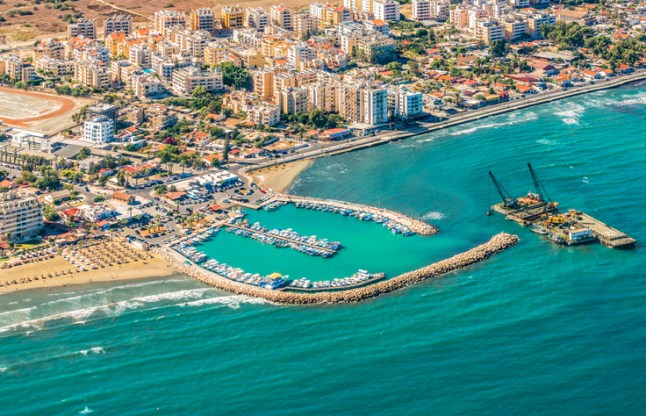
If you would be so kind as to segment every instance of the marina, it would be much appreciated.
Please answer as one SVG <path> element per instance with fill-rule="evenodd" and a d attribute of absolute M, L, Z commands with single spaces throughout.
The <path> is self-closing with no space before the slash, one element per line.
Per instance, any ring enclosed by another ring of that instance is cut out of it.
<path fill-rule="evenodd" d="M 489 175 L 502 201 L 490 207 L 494 212 L 504 215 L 506 219 L 514 221 L 523 226 L 530 227 L 531 231 L 542 236 L 552 242 L 564 246 L 572 246 L 598 242 L 610 248 L 629 249 L 635 246 L 636 240 L 624 233 L 578 210 L 572 209 L 561 212 L 558 208 L 558 202 L 552 201 L 540 182 L 530 163 L 527 163 L 535 190 L 520 198 L 514 198 L 497 180 L 491 171 Z"/>

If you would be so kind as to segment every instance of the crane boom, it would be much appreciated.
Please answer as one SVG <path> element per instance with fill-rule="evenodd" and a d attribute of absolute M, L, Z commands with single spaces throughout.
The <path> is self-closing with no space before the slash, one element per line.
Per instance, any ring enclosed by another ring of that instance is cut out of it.
<path fill-rule="evenodd" d="M 509 207 L 513 207 L 517 205 L 516 199 L 511 196 L 501 184 L 497 181 L 495 177 L 490 170 L 488 173 L 496 189 L 502 200 L 504 206 Z"/>
<path fill-rule="evenodd" d="M 550 202 L 551 202 L 551 200 L 549 196 L 540 182 L 536 174 L 531 165 L 531 163 L 527 163 L 532 178 L 535 189 L 535 190 L 541 198 L 543 198 Z"/>

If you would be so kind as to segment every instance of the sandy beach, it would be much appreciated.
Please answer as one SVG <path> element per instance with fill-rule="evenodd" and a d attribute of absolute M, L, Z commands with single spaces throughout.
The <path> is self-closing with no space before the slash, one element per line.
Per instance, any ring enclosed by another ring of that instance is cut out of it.
<path fill-rule="evenodd" d="M 270 189 L 275 192 L 284 192 L 296 179 L 300 174 L 311 165 L 312 160 L 308 159 L 302 159 L 297 161 L 273 166 L 257 170 L 252 172 L 253 179 L 258 185 L 265 189 Z"/>
<path fill-rule="evenodd" d="M 0 294 L 28 289 L 57 287 L 75 284 L 81 284 L 95 282 L 122 281 L 147 278 L 162 278 L 176 275 L 177 271 L 173 268 L 167 260 L 152 252 L 140 252 L 143 259 L 139 258 L 135 260 L 134 256 L 128 258 L 128 263 L 107 265 L 101 268 L 85 271 L 77 271 L 73 264 L 58 254 L 54 258 L 4 269 L 0 269 Z"/>

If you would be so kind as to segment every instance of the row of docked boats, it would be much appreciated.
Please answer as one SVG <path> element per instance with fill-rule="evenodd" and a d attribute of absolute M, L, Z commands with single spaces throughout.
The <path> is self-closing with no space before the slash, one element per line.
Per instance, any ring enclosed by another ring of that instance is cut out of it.
<path fill-rule="evenodd" d="M 285 285 L 289 276 L 283 276 L 278 273 L 273 273 L 267 276 L 245 272 L 243 269 L 230 266 L 225 263 L 220 263 L 214 259 L 210 259 L 200 266 L 219 275 L 238 282 L 273 290 L 279 289 Z"/>
<path fill-rule="evenodd" d="M 274 211 L 283 206 L 287 204 L 287 202 L 281 201 L 272 201 L 264 206 L 263 209 L 266 211 Z"/>
<path fill-rule="evenodd" d="M 203 243 L 210 240 L 217 235 L 220 230 L 220 227 L 213 227 L 194 235 L 187 239 L 182 241 L 185 244 L 191 246 Z"/>
<path fill-rule="evenodd" d="M 290 282 L 288 286 L 289 289 L 306 289 L 329 290 L 340 289 L 354 287 L 385 278 L 385 273 L 379 273 L 371 274 L 366 270 L 360 269 L 351 276 L 343 278 L 336 278 L 332 280 L 318 281 L 312 282 L 306 278 L 297 279 Z"/>
<path fill-rule="evenodd" d="M 304 236 L 294 231 L 290 228 L 286 229 L 269 229 L 257 222 L 251 225 L 245 220 L 237 220 L 235 223 L 228 227 L 227 232 L 252 239 L 281 248 L 287 247 L 306 254 L 328 258 L 334 255 L 341 247 L 341 243 L 337 241 L 329 241 L 326 239 L 319 239 L 316 235 L 308 236 Z"/>
<path fill-rule="evenodd" d="M 180 254 L 198 264 L 203 262 L 208 258 L 205 254 L 199 251 L 194 247 L 189 245 L 184 242 L 176 244 L 174 248 Z"/>
<path fill-rule="evenodd" d="M 384 216 L 364 211 L 338 207 L 330 204 L 314 202 L 299 201 L 294 203 L 297 208 L 310 209 L 319 211 L 336 213 L 345 216 L 349 216 L 357 218 L 362 221 L 372 221 L 380 224 L 389 229 L 394 234 L 400 234 L 404 236 L 410 236 L 415 233 L 405 225 Z"/>

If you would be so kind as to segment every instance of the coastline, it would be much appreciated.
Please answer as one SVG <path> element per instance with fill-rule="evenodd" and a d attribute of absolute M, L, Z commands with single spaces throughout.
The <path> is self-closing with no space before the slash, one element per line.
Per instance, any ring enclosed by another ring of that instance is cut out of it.
<path fill-rule="evenodd" d="M 52 272 L 65 271 L 71 268 L 70 264 L 58 255 L 54 259 L 6 269 L 0 269 L 0 282 L 14 281 L 18 283 L 0 286 L 0 295 L 30 289 L 50 289 L 56 287 L 64 287 L 68 285 L 74 285 L 101 282 L 116 282 L 152 278 L 165 278 L 177 275 L 178 271 L 164 258 L 152 252 L 146 252 L 151 256 L 147 259 L 131 263 L 112 266 L 84 272 L 74 272 L 70 274 L 59 275 L 42 279 L 42 271 Z M 38 276 L 37 281 L 33 276 Z"/>
<path fill-rule="evenodd" d="M 311 163 L 319 157 L 331 156 L 380 145 L 386 144 L 393 141 L 406 139 L 494 116 L 505 114 L 514 111 L 594 92 L 618 87 L 646 80 L 646 71 L 640 71 L 632 74 L 619 76 L 605 81 L 599 80 L 594 84 L 552 93 L 545 93 L 519 100 L 507 102 L 457 115 L 440 122 L 421 122 L 417 125 L 409 128 L 388 132 L 372 137 L 354 139 L 350 141 L 333 146 L 288 157 L 242 168 L 238 173 L 252 183 L 256 172 L 272 167 L 277 167 L 289 164 L 293 162 L 309 159 Z M 295 180 L 302 171 L 301 169 L 291 181 Z"/>
<path fill-rule="evenodd" d="M 309 159 L 303 159 L 292 162 L 271 166 L 266 168 L 255 170 L 252 176 L 254 182 L 264 189 L 269 189 L 275 192 L 281 193 L 286 191 L 298 177 L 305 170 L 311 165 L 313 161 Z"/>

